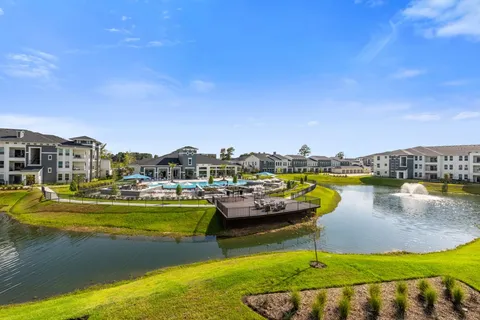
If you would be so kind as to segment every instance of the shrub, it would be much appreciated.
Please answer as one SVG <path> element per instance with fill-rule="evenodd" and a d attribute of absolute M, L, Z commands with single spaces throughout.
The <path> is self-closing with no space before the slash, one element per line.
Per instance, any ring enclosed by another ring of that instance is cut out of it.
<path fill-rule="evenodd" d="M 314 319 L 322 320 L 326 303 L 326 292 L 325 290 L 321 290 L 317 295 L 314 303 L 312 307 L 312 315 Z"/>
<path fill-rule="evenodd" d="M 430 287 L 426 289 L 424 295 L 426 302 L 428 308 L 432 308 L 435 306 L 435 302 L 436 304 L 438 298 L 437 293 L 433 288 Z"/>
<path fill-rule="evenodd" d="M 405 293 L 401 293 L 397 291 L 395 299 L 395 304 L 397 309 L 397 313 L 401 315 L 404 315 L 408 307 L 408 302 L 406 294 L 406 291 Z"/>
<path fill-rule="evenodd" d="M 369 287 L 369 293 L 371 297 L 378 296 L 380 295 L 380 286 L 377 284 L 371 284 Z"/>
<path fill-rule="evenodd" d="M 347 286 L 345 287 L 344 287 L 342 292 L 343 296 L 344 297 L 348 299 L 350 301 L 354 294 L 354 291 L 352 287 L 351 286 Z"/>
<path fill-rule="evenodd" d="M 214 179 L 213 176 L 210 176 L 208 182 L 208 184 L 213 184 L 214 183 Z"/>
<path fill-rule="evenodd" d="M 302 176 L 300 179 L 300 184 L 303 184 L 304 182 L 304 180 Z"/>
<path fill-rule="evenodd" d="M 420 294 L 424 297 L 425 297 L 425 294 L 426 290 L 430 288 L 430 285 L 428 281 L 424 279 L 422 279 L 418 284 L 418 289 L 420 290 Z"/>
<path fill-rule="evenodd" d="M 233 177 L 233 181 L 231 181 L 235 184 L 237 184 L 238 180 L 237 176 L 235 174 Z"/>
<path fill-rule="evenodd" d="M 78 185 L 76 181 L 74 180 L 73 179 L 71 183 L 70 184 L 70 188 L 69 186 L 70 191 L 74 192 L 78 191 Z"/>
<path fill-rule="evenodd" d="M 176 189 L 176 195 L 179 196 L 182 194 L 182 188 L 180 184 L 177 184 Z"/>
<path fill-rule="evenodd" d="M 379 315 L 382 303 L 382 302 L 381 298 L 379 294 L 375 294 L 377 295 L 371 295 L 368 300 L 368 303 L 371 311 L 374 316 L 375 317 L 377 317 Z"/>
<path fill-rule="evenodd" d="M 290 299 L 293 305 L 293 309 L 296 310 L 298 310 L 300 305 L 301 299 L 299 292 L 297 290 L 293 290 L 291 293 Z"/>
<path fill-rule="evenodd" d="M 453 277 L 449 276 L 444 276 L 446 277 L 443 277 L 442 281 L 446 288 L 447 292 L 450 298 L 451 296 L 452 298 L 452 292 L 455 286 L 455 280 Z"/>
<path fill-rule="evenodd" d="M 351 303 L 349 298 L 345 296 L 343 296 L 340 301 L 338 306 L 340 319 L 347 319 L 348 315 L 349 315 L 351 306 L 350 305 Z"/>
<path fill-rule="evenodd" d="M 465 294 L 463 290 L 463 289 L 458 286 L 455 286 L 452 290 L 452 298 L 453 302 L 457 307 L 461 305 L 463 302 L 465 298 Z"/>
<path fill-rule="evenodd" d="M 115 184 L 113 184 L 111 188 L 111 195 L 117 195 L 119 194 L 119 190 L 117 185 Z"/>
<path fill-rule="evenodd" d="M 406 283 L 402 281 L 403 282 L 398 282 L 396 286 L 397 293 L 399 293 L 403 295 L 406 295 L 408 290 L 407 284 Z"/>

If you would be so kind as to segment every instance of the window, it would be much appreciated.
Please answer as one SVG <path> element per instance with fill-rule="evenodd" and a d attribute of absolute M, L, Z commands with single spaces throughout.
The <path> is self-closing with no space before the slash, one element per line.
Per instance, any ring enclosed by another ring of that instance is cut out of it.
<path fill-rule="evenodd" d="M 70 149 L 65 149 L 65 155 L 68 156 L 70 155 Z"/>
<path fill-rule="evenodd" d="M 463 157 L 461 156 L 459 156 L 459 161 L 463 161 Z"/>
<path fill-rule="evenodd" d="M 422 169 L 423 167 L 423 165 L 421 164 L 419 164 L 419 169 Z"/>
<path fill-rule="evenodd" d="M 377 164 L 377 168 L 380 168 L 380 164 L 378 162 Z"/>
<path fill-rule="evenodd" d="M 463 170 L 463 166 L 461 165 L 459 165 L 459 170 Z"/>
<path fill-rule="evenodd" d="M 459 174 L 459 180 L 462 180 L 462 176 L 463 178 L 462 174 Z"/>
<path fill-rule="evenodd" d="M 419 159 L 421 162 L 423 157 L 421 155 L 420 157 L 419 155 Z"/>
<path fill-rule="evenodd" d="M 65 181 L 69 181 L 69 177 L 70 177 L 68 173 L 66 173 L 65 176 Z"/>
<path fill-rule="evenodd" d="M 407 165 L 407 157 L 401 157 L 400 160 L 400 164 L 402 167 L 406 167 Z"/>
<path fill-rule="evenodd" d="M 453 165 L 448 166 L 450 167 L 450 170 L 453 170 Z"/>
<path fill-rule="evenodd" d="M 4 154 L 4 147 L 0 147 L 0 154 Z"/>
<path fill-rule="evenodd" d="M 385 170 L 385 174 L 388 174 L 387 170 L 386 172 Z"/>
<path fill-rule="evenodd" d="M 380 160 L 380 156 L 377 156 L 377 160 Z M 2 149 L 3 149 L 3 148 L 2 147 Z"/>
<path fill-rule="evenodd" d="M 0 168 L 4 168 L 4 161 L 0 161 Z"/>
<path fill-rule="evenodd" d="M 61 176 L 64 176 L 60 173 L 59 175 L 58 173 L 58 178 L 57 179 L 58 181 L 62 181 L 63 177 Z"/>
<path fill-rule="evenodd" d="M 52 173 L 52 169 L 50 166 L 47 170 L 48 173 Z"/>
<path fill-rule="evenodd" d="M 416 162 L 418 160 L 418 156 L 415 156 L 414 159 Z"/>
<path fill-rule="evenodd" d="M 415 169 L 418 169 L 418 164 L 413 165 L 415 166 Z"/>
<path fill-rule="evenodd" d="M 464 179 L 467 180 L 468 180 L 468 174 L 464 174 Z"/>
<path fill-rule="evenodd" d="M 59 161 L 58 164 L 58 168 L 63 168 L 63 161 Z"/>
<path fill-rule="evenodd" d="M 387 156 L 385 156 L 385 159 L 387 159 Z"/>
<path fill-rule="evenodd" d="M 450 156 L 450 161 L 453 161 L 453 156 Z"/>
<path fill-rule="evenodd" d="M 192 158 L 188 158 L 188 165 L 191 166 L 192 164 Z"/>
<path fill-rule="evenodd" d="M 464 156 L 464 161 L 468 161 L 468 156 Z"/>
<path fill-rule="evenodd" d="M 447 170 L 448 170 L 448 165 L 444 165 L 444 169 Z"/>
<path fill-rule="evenodd" d="M 444 156 L 444 160 L 447 161 L 448 161 L 448 156 Z"/>
<path fill-rule="evenodd" d="M 61 155 L 59 156 L 63 155 L 63 149 L 59 148 L 58 151 L 58 155 Z"/>
<path fill-rule="evenodd" d="M 414 174 L 415 178 L 418 177 L 418 173 L 416 171 Z"/>
<path fill-rule="evenodd" d="M 385 163 L 384 166 L 387 167 L 388 165 L 389 164 Z"/>
<path fill-rule="evenodd" d="M 380 175 L 380 171 L 377 171 L 377 175 Z"/>
<path fill-rule="evenodd" d="M 70 164 L 69 161 L 66 161 L 65 164 L 65 168 L 70 168 Z"/>
<path fill-rule="evenodd" d="M 468 170 L 468 165 L 465 165 L 464 168 L 464 170 Z"/>
<path fill-rule="evenodd" d="M 419 175 L 420 178 L 422 178 L 422 172 L 420 172 Z"/>

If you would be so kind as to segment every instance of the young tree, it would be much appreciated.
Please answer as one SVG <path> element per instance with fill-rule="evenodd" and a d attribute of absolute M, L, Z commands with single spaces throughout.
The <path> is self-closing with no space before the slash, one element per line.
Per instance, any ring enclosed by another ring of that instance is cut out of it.
<path fill-rule="evenodd" d="M 444 181 L 442 187 L 442 193 L 448 193 L 448 184 L 450 179 L 449 174 L 446 173 L 444 176 Z"/>
<path fill-rule="evenodd" d="M 308 145 L 304 144 L 299 150 L 298 154 L 303 156 L 306 157 L 310 155 L 311 154 L 311 150 L 309 146 L 308 148 Z"/>
<path fill-rule="evenodd" d="M 210 185 L 214 183 L 214 179 L 212 175 L 211 174 L 208 181 L 208 185 L 209 183 Z"/>
<path fill-rule="evenodd" d="M 238 180 L 237 175 L 234 175 L 233 178 L 233 183 L 236 184 L 237 184 Z"/>
<path fill-rule="evenodd" d="M 335 157 L 340 159 L 344 159 L 344 152 L 340 151 L 342 152 L 338 152 Z"/>
<path fill-rule="evenodd" d="M 114 183 L 113 182 L 111 189 L 111 195 L 115 195 L 114 196 L 118 195 L 119 191 L 118 186 Z"/>
<path fill-rule="evenodd" d="M 221 169 L 223 174 L 223 178 L 224 180 L 226 175 L 226 171 L 227 165 L 226 164 L 222 164 L 221 167 Z"/>
<path fill-rule="evenodd" d="M 231 160 L 235 150 L 235 148 L 231 147 L 230 147 L 226 149 L 222 148 L 220 154 L 221 161 L 222 160 Z"/>
<path fill-rule="evenodd" d="M 74 179 L 76 178 L 72 179 L 71 183 L 70 184 L 70 188 L 69 186 L 70 191 L 74 192 L 78 191 L 78 185 L 76 180 Z"/>
<path fill-rule="evenodd" d="M 180 184 L 177 184 L 176 189 L 176 193 L 177 197 L 181 195 L 182 193 L 182 188 Z"/>
<path fill-rule="evenodd" d="M 172 183 L 173 181 L 173 174 L 174 170 L 177 165 L 176 163 L 170 162 L 168 164 L 170 168 L 170 176 Z"/>

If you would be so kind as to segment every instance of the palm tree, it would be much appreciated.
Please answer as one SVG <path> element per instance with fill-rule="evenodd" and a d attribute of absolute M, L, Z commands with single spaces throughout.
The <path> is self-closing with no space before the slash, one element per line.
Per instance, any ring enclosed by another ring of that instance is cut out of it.
<path fill-rule="evenodd" d="M 170 168 L 170 174 L 171 180 L 173 183 L 173 173 L 174 169 L 177 165 L 176 163 L 170 162 L 168 164 Z"/>

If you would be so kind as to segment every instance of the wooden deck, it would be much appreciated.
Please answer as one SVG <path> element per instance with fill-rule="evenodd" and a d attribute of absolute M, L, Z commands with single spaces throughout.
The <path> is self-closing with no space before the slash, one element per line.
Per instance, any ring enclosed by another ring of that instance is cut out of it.
<path fill-rule="evenodd" d="M 270 216 L 276 216 L 290 214 L 310 212 L 320 207 L 320 198 L 309 198 L 308 200 L 302 201 L 293 200 L 275 197 L 268 197 L 264 200 L 267 202 L 277 202 L 284 201 L 286 205 L 285 209 L 277 211 L 261 209 L 255 208 L 254 200 L 253 196 L 249 197 L 235 197 L 237 198 L 229 197 L 216 199 L 215 202 L 217 209 L 223 216 L 227 220 L 239 219 L 258 218 Z"/>

